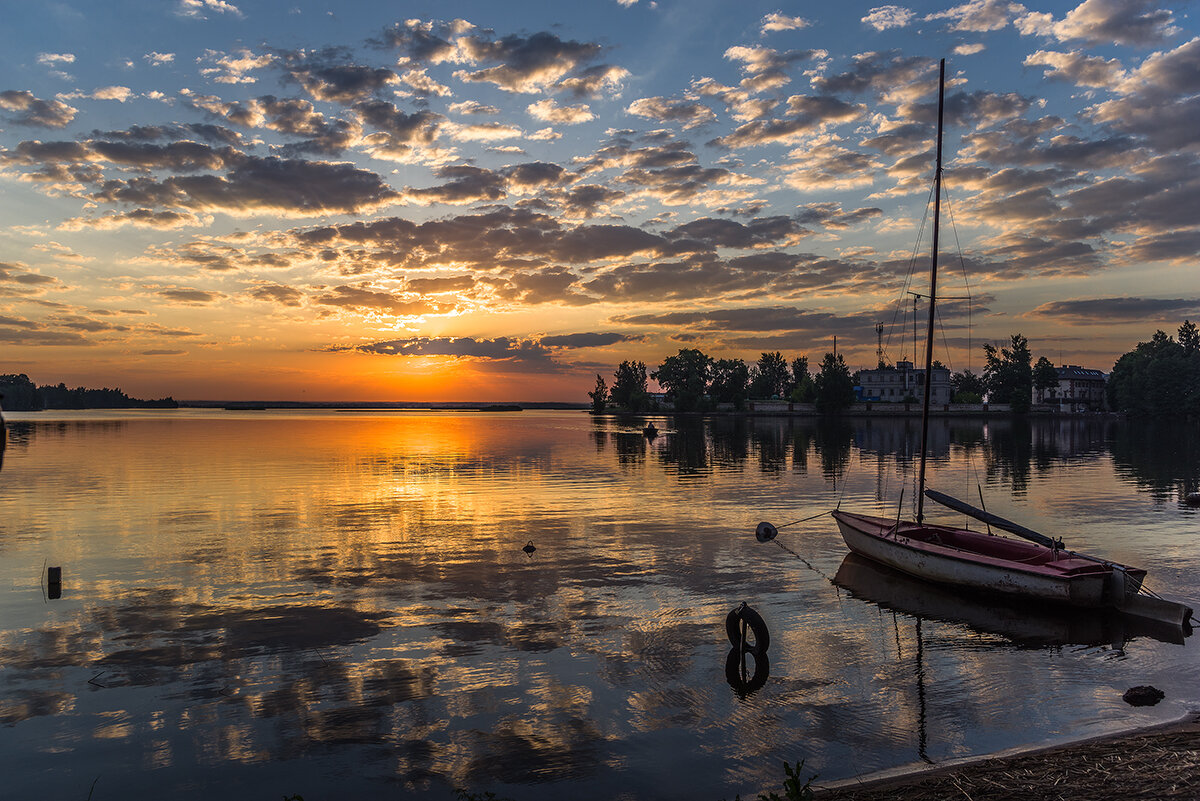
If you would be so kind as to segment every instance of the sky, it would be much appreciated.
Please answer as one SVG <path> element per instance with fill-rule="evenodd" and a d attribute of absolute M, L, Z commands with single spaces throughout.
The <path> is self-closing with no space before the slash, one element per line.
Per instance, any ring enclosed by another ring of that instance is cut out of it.
<path fill-rule="evenodd" d="M 0 57 L 0 373 L 26 373 L 37 383 L 119 387 L 137 397 L 248 400 L 587 400 L 586 392 L 625 359 L 654 366 L 683 347 L 752 362 L 765 350 L 816 362 L 835 345 L 853 369 L 914 356 L 912 292 L 927 294 L 938 59 L 947 59 L 945 161 L 936 357 L 955 370 L 982 371 L 982 344 L 1024 334 L 1035 356 L 1104 370 L 1139 341 L 1200 316 L 1200 39 L 1191 4 L 1143 1 L 789 4 L 711 0 L 583 0 L 579 2 L 281 3 L 244 0 L 8 3 Z"/>

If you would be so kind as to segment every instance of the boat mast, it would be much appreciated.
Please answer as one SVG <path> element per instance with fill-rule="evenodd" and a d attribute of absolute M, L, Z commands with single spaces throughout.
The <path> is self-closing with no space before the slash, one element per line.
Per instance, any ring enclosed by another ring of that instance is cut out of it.
<path fill-rule="evenodd" d="M 922 415 L 922 434 L 916 521 L 922 523 L 927 458 L 932 369 L 932 355 L 934 336 L 938 256 L 939 248 L 940 196 L 942 177 L 942 153 L 945 65 L 945 58 L 940 60 L 936 153 L 934 215 L 933 219 L 929 301 L 929 316 L 926 341 L 926 350 Z"/>

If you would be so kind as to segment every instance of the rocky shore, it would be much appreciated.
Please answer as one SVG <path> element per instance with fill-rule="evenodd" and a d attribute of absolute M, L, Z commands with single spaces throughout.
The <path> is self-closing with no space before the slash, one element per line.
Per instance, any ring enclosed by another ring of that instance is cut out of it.
<path fill-rule="evenodd" d="M 1153 728 L 1043 749 L 860 783 L 841 782 L 836 787 L 817 788 L 816 798 L 822 801 L 948 801 L 959 798 L 974 801 L 1074 801 L 1078 799 L 1113 798 L 1128 801 L 1171 799 L 1200 799 L 1200 715 L 1193 714 L 1184 720 Z"/>

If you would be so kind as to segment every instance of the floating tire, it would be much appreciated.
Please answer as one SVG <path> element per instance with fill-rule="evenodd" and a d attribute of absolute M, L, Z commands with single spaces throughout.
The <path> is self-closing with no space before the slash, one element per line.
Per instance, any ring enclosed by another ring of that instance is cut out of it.
<path fill-rule="evenodd" d="M 726 630 L 728 638 L 735 651 L 750 653 L 756 657 L 765 656 L 770 644 L 770 635 L 763 618 L 752 608 L 743 603 L 740 607 L 736 608 L 729 613 L 726 620 Z"/>
<path fill-rule="evenodd" d="M 769 677 L 770 668 L 768 656 L 765 652 L 757 655 L 753 654 L 740 653 L 736 647 L 730 650 L 726 660 L 725 673 L 727 681 L 733 690 L 742 698 L 757 691 L 764 686 Z M 753 659 L 754 668 L 751 674 L 746 663 L 747 658 Z"/>
<path fill-rule="evenodd" d="M 766 521 L 759 523 L 756 529 L 756 539 L 761 543 L 769 542 L 777 537 L 778 533 L 778 529 L 773 525 Z"/>

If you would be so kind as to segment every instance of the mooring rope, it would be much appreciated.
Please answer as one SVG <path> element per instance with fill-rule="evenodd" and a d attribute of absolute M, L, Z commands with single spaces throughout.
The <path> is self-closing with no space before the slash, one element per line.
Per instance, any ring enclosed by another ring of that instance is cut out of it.
<path fill-rule="evenodd" d="M 813 565 L 806 559 L 785 545 L 778 541 L 778 539 L 773 539 L 772 542 L 801 561 L 804 565 L 827 581 L 833 584 L 833 580 L 821 570 Z"/>

